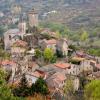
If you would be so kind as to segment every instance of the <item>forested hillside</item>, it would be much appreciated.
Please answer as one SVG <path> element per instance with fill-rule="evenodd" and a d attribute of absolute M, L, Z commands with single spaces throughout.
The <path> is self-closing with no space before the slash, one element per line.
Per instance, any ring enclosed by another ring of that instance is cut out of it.
<path fill-rule="evenodd" d="M 99 39 L 100 35 L 100 4 L 100 0 L 0 0 L 0 10 L 3 11 L 8 9 L 10 10 L 12 5 L 17 4 L 17 5 L 21 5 L 22 9 L 22 12 L 26 12 L 30 10 L 30 9 L 34 7 L 37 12 L 38 12 L 39 16 L 39 18 L 40 22 L 45 23 L 56 23 L 65 25 L 67 27 L 76 34 L 73 35 L 73 37 L 75 40 L 79 39 L 80 34 L 82 34 L 82 30 L 83 30 L 87 31 L 91 40 L 94 41 L 94 45 L 96 45 L 100 43 Z"/>
<path fill-rule="evenodd" d="M 26 11 L 32 8 L 33 7 L 37 10 L 39 14 L 39 18 L 44 21 L 53 22 L 57 22 L 62 23 L 69 26 L 74 29 L 76 29 L 82 27 L 88 28 L 89 27 L 93 27 L 91 28 L 98 26 L 100 21 L 100 10 L 99 3 L 100 5 L 100 0 L 0 0 L 0 10 L 5 10 L 10 9 L 11 6 L 15 4 L 17 4 L 21 5 L 24 11 Z"/>

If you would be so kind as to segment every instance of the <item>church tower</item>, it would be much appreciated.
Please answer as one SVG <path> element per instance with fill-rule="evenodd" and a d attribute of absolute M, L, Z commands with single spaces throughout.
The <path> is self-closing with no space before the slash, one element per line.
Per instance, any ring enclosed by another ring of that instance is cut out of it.
<path fill-rule="evenodd" d="M 25 34 L 26 32 L 26 22 L 22 21 L 23 22 L 19 22 L 18 26 L 19 30 L 22 34 Z"/>
<path fill-rule="evenodd" d="M 35 12 L 33 8 L 31 11 L 30 10 L 28 14 L 29 26 L 31 27 L 38 26 L 38 13 Z"/>
<path fill-rule="evenodd" d="M 26 35 L 26 21 L 24 19 L 23 15 L 20 15 L 20 20 L 18 26 L 20 32 L 22 32 L 20 33 L 24 35 L 25 33 Z"/>

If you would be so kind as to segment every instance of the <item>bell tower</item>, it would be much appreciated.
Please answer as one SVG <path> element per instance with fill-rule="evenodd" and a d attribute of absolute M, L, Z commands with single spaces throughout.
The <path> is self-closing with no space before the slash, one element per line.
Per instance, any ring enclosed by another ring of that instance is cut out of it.
<path fill-rule="evenodd" d="M 26 34 L 26 21 L 24 19 L 23 15 L 20 15 L 20 20 L 18 24 L 19 32 L 20 30 L 21 34 L 24 34 L 22 35 Z"/>
<path fill-rule="evenodd" d="M 38 26 L 38 12 L 37 14 L 33 8 L 31 11 L 30 10 L 28 14 L 29 26 L 31 27 Z"/>

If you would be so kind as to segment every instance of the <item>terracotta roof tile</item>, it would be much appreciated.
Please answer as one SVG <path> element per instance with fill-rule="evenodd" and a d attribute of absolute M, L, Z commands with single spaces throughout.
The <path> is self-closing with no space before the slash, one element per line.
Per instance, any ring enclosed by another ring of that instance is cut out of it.
<path fill-rule="evenodd" d="M 70 68 L 70 64 L 68 63 L 58 63 L 54 64 L 55 66 L 63 69 L 68 68 Z"/>
<path fill-rule="evenodd" d="M 46 44 L 56 44 L 57 42 L 57 40 L 53 39 L 49 40 L 45 40 Z"/>
<path fill-rule="evenodd" d="M 43 73 L 38 72 L 40 71 L 35 71 L 32 75 L 39 78 L 39 77 L 43 77 L 42 78 L 46 75 Z"/>
<path fill-rule="evenodd" d="M 55 79 L 60 81 L 64 81 L 66 79 L 65 75 L 64 75 L 60 73 L 55 73 L 55 77 L 56 75 Z"/>
<path fill-rule="evenodd" d="M 13 44 L 16 46 L 26 47 L 27 46 L 27 42 L 20 40 L 17 41 Z"/>
<path fill-rule="evenodd" d="M 7 60 L 3 60 L 5 61 L 2 61 L 2 65 L 15 65 L 16 63 L 12 61 Z"/>
<path fill-rule="evenodd" d="M 100 68 L 100 64 L 97 64 L 96 66 L 99 70 Z"/>
<path fill-rule="evenodd" d="M 66 78 L 65 74 L 58 72 L 54 74 L 52 76 L 46 80 L 48 85 L 48 86 L 53 87 L 59 87 L 59 84 L 63 84 L 61 83 L 63 82 L 67 79 Z"/>

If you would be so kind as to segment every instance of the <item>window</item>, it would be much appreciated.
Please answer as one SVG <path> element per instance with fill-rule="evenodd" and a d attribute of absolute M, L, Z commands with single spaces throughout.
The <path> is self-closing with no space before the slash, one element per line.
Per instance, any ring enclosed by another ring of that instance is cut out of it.
<path fill-rule="evenodd" d="M 9 40 L 11 40 L 11 35 L 9 35 Z"/>

